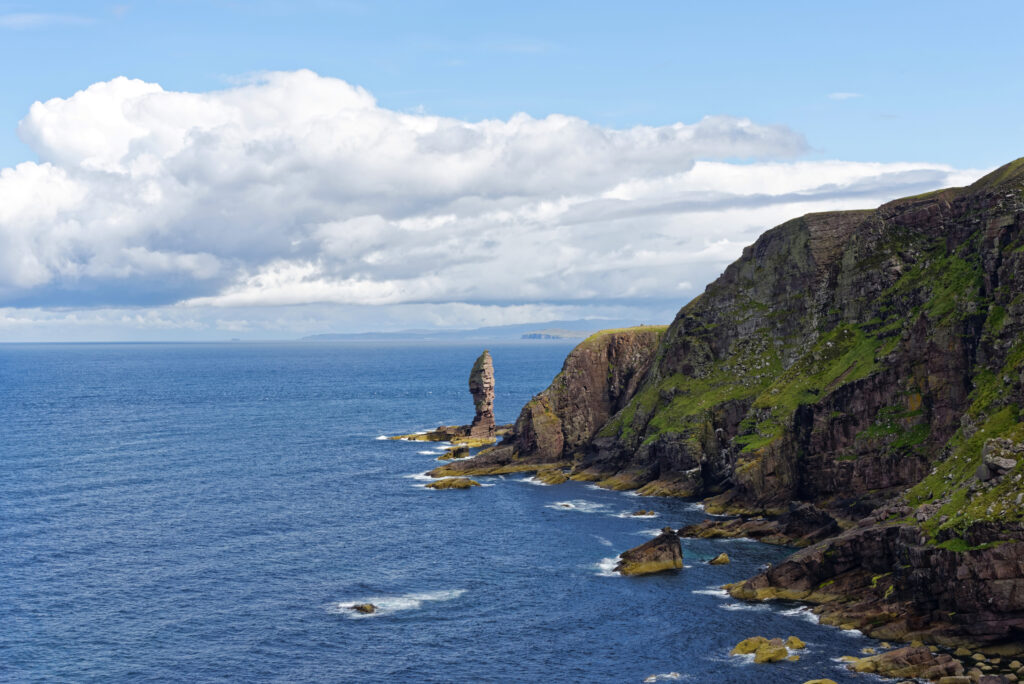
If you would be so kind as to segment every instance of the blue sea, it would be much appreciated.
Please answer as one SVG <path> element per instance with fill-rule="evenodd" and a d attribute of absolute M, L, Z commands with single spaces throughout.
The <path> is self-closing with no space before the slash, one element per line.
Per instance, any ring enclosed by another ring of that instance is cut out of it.
<path fill-rule="evenodd" d="M 480 344 L 228 343 L 222 344 L 0 345 L 0 678 L 6 681 L 287 682 L 635 682 L 671 672 L 690 682 L 798 682 L 826 676 L 842 683 L 872 679 L 847 673 L 835 659 L 875 643 L 857 633 L 819 625 L 808 611 L 795 604 L 751 605 L 734 601 L 717 588 L 784 557 L 787 550 L 746 540 L 682 540 L 686 567 L 680 573 L 627 579 L 609 572 L 615 555 L 650 538 L 664 525 L 678 527 L 704 518 L 695 502 L 631 496 L 580 483 L 543 487 L 520 475 L 484 479 L 487 486 L 464 491 L 426 490 L 421 473 L 435 466 L 438 444 L 382 440 L 383 436 L 469 422 L 473 411 L 466 381 Z M 563 343 L 493 344 L 498 422 L 512 422 L 525 401 L 549 384 L 571 346 Z M 799 662 L 760 665 L 727 654 L 736 641 L 755 635 L 785 638 L 793 633 L 809 643 Z M 361 617 L 348 606 L 372 601 L 380 612 Z M 733 564 L 713 567 L 705 562 L 725 550 Z M 629 516 L 640 507 L 657 512 L 651 519 Z"/>

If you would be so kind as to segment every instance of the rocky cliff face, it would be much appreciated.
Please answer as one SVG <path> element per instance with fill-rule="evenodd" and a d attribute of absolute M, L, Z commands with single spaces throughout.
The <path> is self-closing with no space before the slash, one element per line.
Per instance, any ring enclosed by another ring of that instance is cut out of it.
<path fill-rule="evenodd" d="M 475 415 L 469 430 L 469 436 L 476 438 L 493 438 L 496 430 L 493 407 L 495 382 L 493 362 L 488 350 L 484 350 L 474 363 L 469 378 L 469 389 L 474 401 Z"/>
<path fill-rule="evenodd" d="M 887 203 L 876 210 L 806 215 L 766 232 L 701 295 L 681 310 L 642 368 L 642 381 L 614 384 L 626 390 L 597 407 L 562 392 L 564 377 L 523 410 L 506 458 L 572 461 L 572 476 L 616 488 L 639 488 L 642 493 L 707 497 L 710 510 L 779 515 L 797 501 L 827 512 L 849 531 L 801 551 L 785 564 L 733 591 L 747 598 L 791 595 L 821 602 L 825 613 L 887 637 L 916 632 L 929 639 L 965 640 L 984 645 L 1024 641 L 1024 423 L 1024 158 L 998 170 L 967 188 L 945 190 Z"/>

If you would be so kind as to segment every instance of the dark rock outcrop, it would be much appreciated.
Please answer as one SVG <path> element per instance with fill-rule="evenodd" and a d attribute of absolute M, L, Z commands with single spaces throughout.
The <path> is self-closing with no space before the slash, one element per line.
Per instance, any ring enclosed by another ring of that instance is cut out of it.
<path fill-rule="evenodd" d="M 493 410 L 495 381 L 492 359 L 488 350 L 484 350 L 474 363 L 469 378 L 469 389 L 474 401 L 475 415 L 469 429 L 469 436 L 475 438 L 490 439 L 495 436 L 494 408 Z"/>
<path fill-rule="evenodd" d="M 614 570 L 623 575 L 642 575 L 682 569 L 683 565 L 681 545 L 678 536 L 671 528 L 667 527 L 662 530 L 661 534 L 648 542 L 620 554 L 620 559 Z"/>
<path fill-rule="evenodd" d="M 838 522 L 829 514 L 811 504 L 794 502 L 787 513 L 775 516 L 760 516 L 747 518 L 711 519 L 679 529 L 679 535 L 683 537 L 710 538 L 751 538 L 767 543 L 802 547 L 829 537 L 841 531 Z"/>

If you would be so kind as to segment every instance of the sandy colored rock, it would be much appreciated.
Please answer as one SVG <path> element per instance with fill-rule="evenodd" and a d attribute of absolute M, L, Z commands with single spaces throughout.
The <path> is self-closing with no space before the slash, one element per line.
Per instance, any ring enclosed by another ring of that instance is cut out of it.
<path fill-rule="evenodd" d="M 786 641 L 785 644 L 788 648 L 794 650 L 798 650 L 806 648 L 806 643 L 798 637 L 794 636 L 789 636 Z"/>
<path fill-rule="evenodd" d="M 758 647 L 754 654 L 754 662 L 759 664 L 764 663 L 772 663 L 787 659 L 789 654 L 781 639 L 776 638 L 769 640 Z"/>
<path fill-rule="evenodd" d="M 730 655 L 745 655 L 753 653 L 762 645 L 768 643 L 768 638 L 757 636 L 745 639 L 740 642 L 730 651 Z"/>
<path fill-rule="evenodd" d="M 731 563 L 729 555 L 723 552 L 719 554 L 714 558 L 709 561 L 709 565 L 723 565 Z"/>

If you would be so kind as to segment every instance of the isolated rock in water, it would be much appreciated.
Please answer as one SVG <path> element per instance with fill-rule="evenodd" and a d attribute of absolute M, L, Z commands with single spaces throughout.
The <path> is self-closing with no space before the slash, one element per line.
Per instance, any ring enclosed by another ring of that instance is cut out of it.
<path fill-rule="evenodd" d="M 798 637 L 794 636 L 789 636 L 785 643 L 788 649 L 798 650 L 806 648 L 806 643 Z"/>
<path fill-rule="evenodd" d="M 364 614 L 371 614 L 376 612 L 377 608 L 374 604 L 370 603 L 364 603 L 362 604 L 357 604 L 352 606 L 351 609 L 357 612 Z"/>
<path fill-rule="evenodd" d="M 469 379 L 469 389 L 473 397 L 475 409 L 475 415 L 470 428 L 469 437 L 493 438 L 496 430 L 495 426 L 493 409 L 495 381 L 494 376 L 493 364 L 489 351 L 485 350 L 474 363 Z"/>
<path fill-rule="evenodd" d="M 659 536 L 639 546 L 622 553 L 614 570 L 624 575 L 641 575 L 681 569 L 683 565 L 681 547 L 678 536 L 672 528 L 665 527 Z"/>
<path fill-rule="evenodd" d="M 708 563 L 711 565 L 721 565 L 728 564 L 731 562 L 728 554 L 722 552 Z"/>
<path fill-rule="evenodd" d="M 761 646 L 768 643 L 769 640 L 764 637 L 756 636 L 741 641 L 731 650 L 730 655 L 745 655 L 753 653 Z"/>
<path fill-rule="evenodd" d="M 428 483 L 426 487 L 437 490 L 452 489 L 468 489 L 475 486 L 480 486 L 479 483 L 468 478 L 447 478 Z"/>
<path fill-rule="evenodd" d="M 788 658 L 788 651 L 780 638 L 774 638 L 762 644 L 756 649 L 754 663 L 774 663 Z"/>

